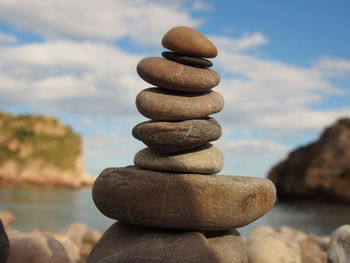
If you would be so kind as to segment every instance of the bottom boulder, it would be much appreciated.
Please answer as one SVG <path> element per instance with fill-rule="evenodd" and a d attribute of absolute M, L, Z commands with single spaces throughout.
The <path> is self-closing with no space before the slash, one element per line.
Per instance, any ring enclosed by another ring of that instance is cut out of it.
<path fill-rule="evenodd" d="M 126 263 L 132 263 L 136 262 L 141 263 L 184 263 L 247 263 L 247 256 L 243 239 L 236 230 L 226 231 L 201 232 L 145 227 L 118 222 L 108 229 L 93 249 L 88 258 L 87 263 L 115 263 L 119 262 Z"/>

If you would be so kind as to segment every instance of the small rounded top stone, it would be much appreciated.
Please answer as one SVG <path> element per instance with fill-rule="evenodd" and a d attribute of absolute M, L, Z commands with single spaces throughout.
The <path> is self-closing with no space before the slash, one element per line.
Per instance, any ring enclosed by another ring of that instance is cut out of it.
<path fill-rule="evenodd" d="M 209 39 L 199 32 L 189 27 L 183 26 L 178 26 L 169 30 L 164 36 L 162 40 L 162 45 L 166 48 L 181 54 L 186 55 L 198 57 L 203 57 L 212 58 L 216 57 L 218 52 L 216 48 Z"/>

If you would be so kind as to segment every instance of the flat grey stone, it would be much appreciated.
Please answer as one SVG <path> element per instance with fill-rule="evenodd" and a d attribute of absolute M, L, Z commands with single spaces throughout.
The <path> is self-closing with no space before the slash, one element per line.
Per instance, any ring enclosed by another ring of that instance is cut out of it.
<path fill-rule="evenodd" d="M 154 150 L 165 153 L 173 153 L 191 149 L 198 147 L 209 142 L 217 140 L 221 135 L 222 133 L 220 124 L 213 118 L 207 118 L 203 119 L 196 119 L 172 122 L 167 122 L 149 121 L 141 123 L 135 126 L 132 131 L 132 134 L 135 138 L 140 140 Z"/>
<path fill-rule="evenodd" d="M 159 172 L 140 169 L 133 166 L 122 168 L 109 168 L 104 170 L 95 181 L 92 191 L 92 195 L 96 206 L 105 216 L 128 223 L 146 226 L 169 228 L 206 230 L 228 230 L 246 225 L 258 219 L 270 210 L 274 205 L 276 193 L 273 183 L 269 179 L 234 176 L 189 174 Z"/>
<path fill-rule="evenodd" d="M 209 174 L 213 174 L 217 173 L 221 171 L 223 167 L 223 156 L 218 148 L 210 144 L 205 145 L 197 148 L 182 152 L 169 154 L 157 152 L 149 148 L 145 148 L 137 153 L 134 158 L 134 164 L 140 168 L 153 170 L 175 172 L 194 173 Z"/>

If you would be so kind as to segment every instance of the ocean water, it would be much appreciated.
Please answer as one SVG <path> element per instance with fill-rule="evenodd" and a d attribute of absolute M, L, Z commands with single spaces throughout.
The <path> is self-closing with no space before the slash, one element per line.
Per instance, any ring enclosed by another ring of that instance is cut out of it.
<path fill-rule="evenodd" d="M 16 189 L 0 188 L 0 210 L 8 210 L 16 215 L 16 222 L 13 227 L 23 231 L 27 231 L 37 228 L 46 228 L 54 230 L 59 230 L 72 223 L 77 222 L 84 222 L 90 227 L 104 232 L 115 220 L 107 218 L 98 211 L 93 202 L 91 195 L 91 189 L 73 190 L 51 189 Z M 321 235 L 328 235 L 337 227 L 344 224 L 350 224 L 350 205 L 310 204 L 299 204 L 276 204 L 274 208 L 263 217 L 249 225 L 238 229 L 241 234 L 245 236 L 252 230 L 261 225 L 268 225 L 277 228 L 283 226 L 289 226 L 310 233 Z"/>

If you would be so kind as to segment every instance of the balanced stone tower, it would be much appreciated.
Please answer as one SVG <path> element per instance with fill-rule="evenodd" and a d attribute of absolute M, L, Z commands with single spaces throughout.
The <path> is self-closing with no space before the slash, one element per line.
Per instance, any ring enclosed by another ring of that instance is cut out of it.
<path fill-rule="evenodd" d="M 248 224 L 262 216 L 271 209 L 275 201 L 275 186 L 267 179 L 235 176 L 215 175 L 223 168 L 223 157 L 219 149 L 209 143 L 221 137 L 221 127 L 215 119 L 208 116 L 222 110 L 225 102 L 221 94 L 211 90 L 220 83 L 220 75 L 210 68 L 213 63 L 203 58 L 214 58 L 217 54 L 217 49 L 205 36 L 191 28 L 180 26 L 169 30 L 162 39 L 162 46 L 174 52 L 162 52 L 164 58 L 149 57 L 140 61 L 137 67 L 137 72 L 142 79 L 156 87 L 141 90 L 136 99 L 137 110 L 150 120 L 134 126 L 132 133 L 134 137 L 144 142 L 148 147 L 138 152 L 134 158 L 134 166 L 119 168 L 107 168 L 99 175 L 93 187 L 93 199 L 98 209 L 105 215 L 118 221 L 108 229 L 89 255 L 87 263 L 144 263 L 148 262 L 163 263 L 187 262 L 210 263 L 246 263 L 247 259 L 243 237 L 234 229 Z"/>

